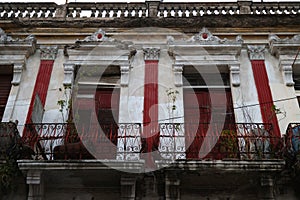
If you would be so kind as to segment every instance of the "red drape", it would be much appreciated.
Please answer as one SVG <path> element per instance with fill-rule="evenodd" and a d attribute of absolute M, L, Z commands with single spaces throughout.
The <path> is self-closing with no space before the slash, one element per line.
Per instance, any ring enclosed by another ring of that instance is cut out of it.
<path fill-rule="evenodd" d="M 235 122 L 232 100 L 231 91 L 226 89 L 225 93 L 226 97 L 226 101 L 215 102 L 213 108 L 211 103 L 211 99 L 223 99 L 224 94 L 224 90 L 212 89 L 209 90 L 203 89 L 194 90 L 190 89 L 186 89 L 184 92 L 184 113 L 186 137 L 185 136 L 186 146 L 186 155 L 187 159 L 199 159 L 199 152 L 203 144 L 205 137 L 215 137 L 216 140 L 219 140 L 220 133 L 224 130 L 234 130 L 234 126 L 232 126 Z M 203 150 L 211 149 L 210 152 L 201 152 L 201 155 L 206 155 L 205 158 L 210 158 L 219 159 L 223 156 L 218 151 L 218 146 L 219 142 L 217 142 L 212 149 L 209 147 L 210 144 L 204 144 L 208 146 L 203 149 Z M 210 127 L 212 132 L 207 133 Z M 224 114 L 224 106 L 226 110 Z M 214 112 L 211 110 L 214 109 Z"/>
<path fill-rule="evenodd" d="M 251 63 L 255 82 L 257 90 L 260 107 L 261 112 L 263 121 L 265 123 L 271 123 L 273 126 L 273 128 L 275 136 L 280 136 L 280 131 L 276 114 L 272 108 L 274 103 L 273 104 L 273 100 L 269 84 L 269 81 L 265 65 L 264 60 L 252 60 Z"/>

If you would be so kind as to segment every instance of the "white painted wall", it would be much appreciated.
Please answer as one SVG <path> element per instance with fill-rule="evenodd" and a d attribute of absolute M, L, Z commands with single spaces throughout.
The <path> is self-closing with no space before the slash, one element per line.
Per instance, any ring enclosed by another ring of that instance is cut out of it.
<path fill-rule="evenodd" d="M 240 63 L 240 80 L 241 82 L 239 87 L 231 87 L 232 92 L 233 104 L 235 114 L 236 122 L 239 123 L 262 123 L 262 116 L 261 116 L 259 104 L 257 92 L 254 79 L 250 60 L 249 59 L 248 54 L 246 49 L 242 49 L 241 54 L 239 59 Z"/>
<path fill-rule="evenodd" d="M 130 77 L 128 87 L 121 87 L 120 94 L 119 118 L 119 123 L 142 123 L 143 121 L 143 113 L 144 91 L 144 72 L 145 74 L 144 65 L 143 52 L 142 50 L 138 50 L 132 62 L 131 67 L 129 74 Z"/>
<path fill-rule="evenodd" d="M 283 79 L 283 75 L 279 68 L 279 61 L 267 51 L 265 53 L 265 63 L 268 76 L 269 82 L 270 87 L 274 103 L 278 109 L 279 109 L 283 112 L 281 114 L 277 114 L 277 118 L 279 123 L 281 134 L 285 134 L 288 124 L 292 122 L 298 122 L 300 117 L 300 111 L 296 97 L 295 91 L 294 87 L 286 86 Z"/>
<path fill-rule="evenodd" d="M 66 90 L 65 89 L 63 84 L 64 74 L 64 68 L 63 63 L 65 63 L 65 58 L 62 49 L 59 49 L 57 55 L 57 56 L 53 65 L 53 69 L 52 71 L 48 89 L 47 96 L 44 109 L 46 109 L 45 110 L 42 123 L 60 123 L 64 122 L 68 119 L 68 115 L 66 109 L 63 110 L 63 112 L 60 112 L 60 106 L 56 103 L 60 100 L 64 100 L 68 101 L 70 97 L 70 93 L 68 89 Z M 59 91 L 60 88 L 63 91 Z M 66 95 L 65 96 L 65 91 L 66 91 Z M 66 102 L 66 106 L 68 106 L 67 104 Z"/>

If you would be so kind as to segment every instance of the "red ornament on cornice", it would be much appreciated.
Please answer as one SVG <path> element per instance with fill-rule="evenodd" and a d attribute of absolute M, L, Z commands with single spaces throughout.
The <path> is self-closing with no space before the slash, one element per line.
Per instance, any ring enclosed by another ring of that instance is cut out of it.
<path fill-rule="evenodd" d="M 202 37 L 203 39 L 207 39 L 208 38 L 208 34 L 206 33 L 202 33 Z"/>
<path fill-rule="evenodd" d="M 100 32 L 97 36 L 97 37 L 99 40 L 102 39 L 103 36 Z"/>

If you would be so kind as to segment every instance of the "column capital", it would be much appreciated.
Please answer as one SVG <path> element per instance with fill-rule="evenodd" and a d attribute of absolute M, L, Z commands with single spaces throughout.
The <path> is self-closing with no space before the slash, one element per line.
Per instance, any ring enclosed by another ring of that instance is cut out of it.
<path fill-rule="evenodd" d="M 265 45 L 247 45 L 249 56 L 250 60 L 264 60 L 265 58 L 264 52 L 265 50 Z"/>
<path fill-rule="evenodd" d="M 145 47 L 144 49 L 143 47 L 144 55 L 144 60 L 159 60 L 160 52 L 160 48 L 152 47 Z"/>
<path fill-rule="evenodd" d="M 41 60 L 55 60 L 56 58 L 57 53 L 58 51 L 58 47 L 56 46 L 40 46 Z"/>

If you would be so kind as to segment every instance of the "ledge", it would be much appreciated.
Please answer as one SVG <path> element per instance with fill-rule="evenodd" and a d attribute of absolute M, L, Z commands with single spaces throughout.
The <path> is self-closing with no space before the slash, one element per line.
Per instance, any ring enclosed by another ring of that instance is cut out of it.
<path fill-rule="evenodd" d="M 90 27 L 103 27 L 101 28 L 110 27 L 129 28 L 144 27 L 155 26 L 153 27 L 178 28 L 201 27 L 235 27 L 244 28 L 275 27 L 286 26 L 290 27 L 300 25 L 300 15 L 229 15 L 227 16 L 217 15 L 208 16 L 183 18 L 177 18 L 173 17 L 165 18 L 92 18 L 44 18 L 37 19 L 27 18 L 0 19 L 0 23 L 2 24 L 2 28 L 13 27 L 49 27 L 64 28 L 71 27 L 75 28 Z"/>
<path fill-rule="evenodd" d="M 126 162 L 115 160 L 54 160 L 50 161 L 42 160 L 17 160 L 20 170 L 125 170 L 129 172 L 131 171 L 136 173 L 144 171 L 143 170 L 144 164 L 144 160 L 136 161 L 126 161 Z"/>
<path fill-rule="evenodd" d="M 164 167 L 168 170 L 173 170 L 184 171 L 182 170 L 191 171 L 202 171 L 211 172 L 209 171 L 217 172 L 215 171 L 222 172 L 274 172 L 283 170 L 285 166 L 285 161 L 280 159 L 271 159 L 269 160 L 241 160 L 243 161 L 237 160 L 216 160 L 212 161 L 208 160 L 196 160 L 198 161 L 190 160 L 181 160 L 171 164 L 164 161 L 157 161 L 156 163 L 160 168 Z"/>

